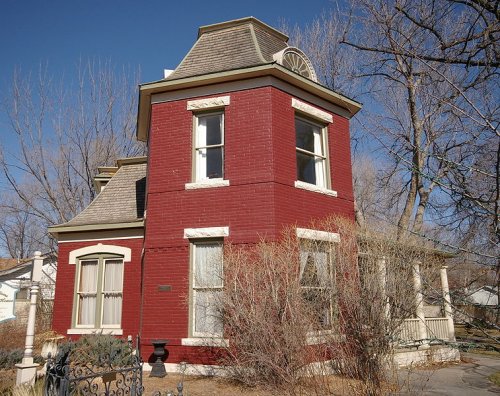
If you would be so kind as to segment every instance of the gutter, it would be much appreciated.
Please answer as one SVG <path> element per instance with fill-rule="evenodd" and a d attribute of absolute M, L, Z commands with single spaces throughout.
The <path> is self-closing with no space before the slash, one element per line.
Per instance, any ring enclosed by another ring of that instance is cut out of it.
<path fill-rule="evenodd" d="M 120 223 L 100 224 L 78 225 L 73 226 L 69 225 L 57 225 L 48 227 L 48 232 L 57 239 L 58 234 L 65 233 L 83 231 L 96 231 L 118 229 L 140 228 L 144 228 L 144 219 L 139 221 L 133 222 Z"/>
<path fill-rule="evenodd" d="M 141 141 L 147 141 L 150 126 L 151 96 L 156 93 L 165 92 L 232 81 L 255 78 L 265 76 L 273 76 L 289 83 L 340 107 L 347 109 L 352 117 L 361 109 L 362 104 L 343 95 L 339 94 L 320 84 L 310 80 L 274 62 L 267 64 L 196 76 L 188 77 L 172 80 L 161 80 L 139 85 L 138 117 L 137 122 L 137 139 Z"/>

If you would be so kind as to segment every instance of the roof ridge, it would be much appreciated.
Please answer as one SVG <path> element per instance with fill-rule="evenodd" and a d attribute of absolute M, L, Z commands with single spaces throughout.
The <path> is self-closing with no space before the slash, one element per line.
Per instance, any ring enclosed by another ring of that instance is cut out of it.
<path fill-rule="evenodd" d="M 253 42 L 254 42 L 254 46 L 259 57 L 263 63 L 267 63 L 267 61 L 264 57 L 261 50 L 259 41 L 257 39 L 254 29 L 253 24 L 250 24 L 250 32 Z"/>
<path fill-rule="evenodd" d="M 252 16 L 246 17 L 213 24 L 201 26 L 198 31 L 198 39 L 205 33 L 220 30 L 224 30 L 238 25 L 247 24 L 254 24 L 258 25 L 262 27 L 271 34 L 280 39 L 286 42 L 288 42 L 289 37 L 285 34 L 256 18 Z"/>

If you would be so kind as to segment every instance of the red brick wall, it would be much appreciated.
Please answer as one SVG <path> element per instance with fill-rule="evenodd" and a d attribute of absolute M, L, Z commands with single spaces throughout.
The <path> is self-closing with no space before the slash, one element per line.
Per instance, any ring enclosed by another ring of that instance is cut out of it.
<path fill-rule="evenodd" d="M 122 316 L 122 320 L 123 338 L 130 334 L 135 338 L 139 331 L 141 293 L 140 289 L 141 275 L 141 254 L 143 243 L 142 237 L 135 239 L 111 240 L 103 240 L 87 242 L 64 242 L 59 244 L 58 259 L 58 269 L 55 294 L 53 317 L 53 329 L 60 334 L 66 335 L 67 330 L 71 328 L 76 264 L 68 264 L 70 251 L 88 246 L 96 245 L 99 243 L 127 247 L 131 249 L 131 261 L 124 264 L 124 290 Z M 98 237 L 98 234 L 89 234 L 89 238 L 93 238 Z M 69 336 L 75 339 L 79 336 Z"/>
<path fill-rule="evenodd" d="M 144 310 L 142 330 L 143 358 L 148 360 L 152 351 L 151 340 L 157 338 L 169 339 L 169 362 L 188 361 L 193 363 L 211 360 L 197 348 L 181 347 L 181 339 L 188 336 L 189 241 L 183 238 L 184 228 L 230 226 L 229 241 L 235 243 L 249 243 L 258 241 L 262 236 L 272 239 L 278 238 L 284 225 L 293 223 L 306 228 L 312 219 L 320 219 L 335 213 L 353 218 L 353 200 L 348 120 L 336 115 L 328 129 L 328 139 L 332 188 L 338 192 L 338 198 L 294 188 L 296 177 L 294 110 L 291 106 L 291 95 L 270 87 L 230 93 L 230 105 L 225 107 L 224 178 L 230 181 L 230 187 L 185 190 L 185 183 L 192 182 L 192 112 L 187 110 L 187 100 L 152 105 L 149 155 L 147 216 L 145 241 L 144 290 Z M 159 291 L 159 285 L 171 286 L 171 291 Z"/>

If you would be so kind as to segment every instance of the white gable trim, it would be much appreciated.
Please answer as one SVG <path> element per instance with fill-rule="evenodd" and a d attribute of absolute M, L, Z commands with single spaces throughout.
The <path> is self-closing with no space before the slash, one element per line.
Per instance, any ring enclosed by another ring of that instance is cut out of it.
<path fill-rule="evenodd" d="M 292 98 L 292 107 L 301 112 L 316 119 L 329 123 L 333 123 L 333 118 L 331 114 L 312 106 L 297 99 Z"/>
<path fill-rule="evenodd" d="M 99 244 L 85 247 L 70 251 L 69 256 L 69 264 L 76 264 L 76 259 L 81 256 L 97 253 L 108 253 L 120 255 L 124 256 L 124 262 L 131 262 L 131 249 L 127 247 L 118 246 L 114 245 L 104 245 L 100 242 Z"/>
<path fill-rule="evenodd" d="M 336 242 L 340 242 L 340 237 L 338 233 L 335 233 L 323 231 L 301 228 L 297 228 L 296 233 L 298 238 L 315 240 L 317 241 Z"/>
<path fill-rule="evenodd" d="M 203 99 L 188 101 L 187 104 L 187 110 L 198 110 L 214 108 L 226 106 L 230 104 L 230 96 L 222 96 L 220 97 L 215 97 Z"/>
<path fill-rule="evenodd" d="M 221 237 L 225 237 L 229 236 L 229 227 L 227 226 L 225 227 L 219 227 L 197 228 L 190 228 L 184 229 L 184 238 L 188 239 L 191 238 L 202 238 Z"/>

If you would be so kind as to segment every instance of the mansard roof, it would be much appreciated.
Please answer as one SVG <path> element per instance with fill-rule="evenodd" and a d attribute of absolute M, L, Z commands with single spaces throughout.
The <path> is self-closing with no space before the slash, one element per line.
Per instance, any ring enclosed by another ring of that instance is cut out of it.
<path fill-rule="evenodd" d="M 49 232 L 53 233 L 75 231 L 81 229 L 83 230 L 85 226 L 95 226 L 90 228 L 95 229 L 114 228 L 141 227 L 144 214 L 145 204 L 146 169 L 147 165 L 147 161 L 146 157 L 137 157 L 117 160 L 118 170 L 110 179 L 106 186 L 86 208 L 82 212 L 66 223 L 54 226 L 49 228 Z"/>
<path fill-rule="evenodd" d="M 199 28 L 198 39 L 192 48 L 173 73 L 168 76 L 166 80 L 171 80 L 230 70 L 262 65 L 274 62 L 273 55 L 286 48 L 288 37 L 282 33 L 253 17 L 248 17 L 231 21 L 205 26 Z"/>
<path fill-rule="evenodd" d="M 198 39 L 191 49 L 175 70 L 161 80 L 139 85 L 139 105 L 137 123 L 137 138 L 141 141 L 147 141 L 150 125 L 152 99 L 154 95 L 203 87 L 213 86 L 217 84 L 251 80 L 263 77 L 272 77 L 266 83 L 284 82 L 303 91 L 338 107 L 338 114 L 351 119 L 361 108 L 361 104 L 322 85 L 317 80 L 313 66 L 308 58 L 300 49 L 288 46 L 288 37 L 284 34 L 253 17 L 248 17 L 231 21 L 200 27 L 198 35 Z"/>

